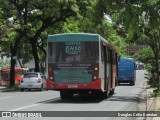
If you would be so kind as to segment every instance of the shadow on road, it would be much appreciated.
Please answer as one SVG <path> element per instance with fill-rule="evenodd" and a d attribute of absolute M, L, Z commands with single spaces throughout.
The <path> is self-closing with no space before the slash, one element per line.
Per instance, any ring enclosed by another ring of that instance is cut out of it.
<path fill-rule="evenodd" d="M 108 101 L 114 101 L 127 102 L 140 102 L 141 101 L 139 97 L 133 96 L 113 96 L 110 98 L 105 100 Z"/>
<path fill-rule="evenodd" d="M 77 95 L 75 96 L 71 99 L 65 99 L 63 100 L 59 97 L 52 99 L 44 101 L 39 102 L 39 103 L 50 104 L 55 104 L 62 103 L 60 104 L 65 103 L 71 103 L 76 104 L 74 103 L 79 104 L 84 104 L 95 103 L 99 103 L 105 99 L 100 99 L 93 97 L 95 96 L 85 95 Z"/>

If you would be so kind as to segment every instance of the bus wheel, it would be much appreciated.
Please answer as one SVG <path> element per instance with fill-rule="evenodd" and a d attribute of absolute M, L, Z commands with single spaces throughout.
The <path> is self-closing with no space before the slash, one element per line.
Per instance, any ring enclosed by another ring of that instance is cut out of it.
<path fill-rule="evenodd" d="M 95 96 L 99 98 L 104 99 L 108 98 L 108 92 L 107 91 L 103 92 L 102 91 L 98 91 L 94 93 Z"/>
<path fill-rule="evenodd" d="M 106 91 L 104 92 L 102 92 L 102 98 L 104 99 L 108 98 L 108 92 Z"/>
<path fill-rule="evenodd" d="M 113 89 L 110 91 L 110 95 L 113 95 L 115 91 L 115 89 Z"/>
<path fill-rule="evenodd" d="M 73 93 L 70 91 L 60 91 L 60 95 L 61 99 L 69 99 L 73 98 Z"/>

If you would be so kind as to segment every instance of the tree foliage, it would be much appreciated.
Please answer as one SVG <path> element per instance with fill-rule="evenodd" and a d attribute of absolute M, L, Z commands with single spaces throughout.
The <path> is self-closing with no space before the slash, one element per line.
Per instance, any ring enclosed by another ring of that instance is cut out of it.
<path fill-rule="evenodd" d="M 42 0 L 38 0 L 38 2 L 34 0 L 29 1 L 27 0 L 7 0 L 5 1 L 1 1 L 1 8 L 3 15 L 3 20 L 5 19 L 9 20 L 10 17 L 13 20 L 8 22 L 11 23 L 11 24 L 7 33 L 5 36 L 5 42 L 9 42 L 10 43 L 8 47 L 6 48 L 10 48 L 11 58 L 11 70 L 10 74 L 11 82 L 11 86 L 14 85 L 14 73 L 15 59 L 13 59 L 13 55 L 14 56 L 25 54 L 28 54 L 28 51 L 24 51 L 24 53 L 20 52 L 18 54 L 18 50 L 20 47 L 22 48 L 26 48 L 24 47 L 28 46 L 27 43 L 32 47 L 31 52 L 35 61 L 35 71 L 39 71 L 39 59 L 40 55 L 38 53 L 38 48 L 42 48 L 40 49 L 44 51 L 43 46 L 43 44 L 39 44 L 40 42 L 38 41 L 43 41 L 40 43 L 44 43 L 42 37 L 43 36 L 45 36 L 47 28 L 54 28 L 58 27 L 68 18 L 72 16 L 78 16 L 86 10 L 87 10 L 87 7 L 92 3 L 88 0 L 81 1 L 77 0 L 55 0 L 57 1 L 50 0 L 46 0 L 46 1 Z M 22 42 L 27 45 L 24 46 L 20 46 Z"/>
<path fill-rule="evenodd" d="M 156 81 L 157 79 L 157 85 L 159 80 L 159 68 L 160 66 L 158 61 L 160 53 L 160 10 L 159 12 L 160 5 L 160 1 L 158 0 L 127 0 L 123 1 L 119 0 L 103 0 L 98 2 L 100 3 L 98 4 L 97 4 L 99 8 L 103 7 L 102 12 L 101 10 L 99 14 L 99 10 L 97 13 L 102 17 L 104 13 L 110 15 L 113 21 L 114 22 L 118 32 L 124 36 L 126 36 L 127 41 L 130 40 L 129 42 L 139 43 L 142 42 L 149 45 L 151 48 L 154 54 L 155 65 L 154 63 L 154 65 L 157 76 Z M 158 88 L 159 89 L 160 89 L 160 85 L 158 85 Z M 105 4 L 101 4 L 102 1 Z"/>
<path fill-rule="evenodd" d="M 12 71 L 10 76 L 13 82 L 14 74 L 13 69 L 15 65 L 15 61 L 12 56 L 17 56 L 17 59 L 23 59 L 23 64 L 34 58 L 35 64 L 35 71 L 40 71 L 40 63 L 45 62 L 46 58 L 46 40 L 48 34 L 62 33 L 75 32 L 79 32 L 92 33 L 99 34 L 111 42 L 116 46 L 118 46 L 118 50 L 121 55 L 125 55 L 126 53 L 125 48 L 128 43 L 144 43 L 149 45 L 154 53 L 154 57 L 156 62 L 155 66 L 159 66 L 158 59 L 160 52 L 160 21 L 159 16 L 160 0 L 122 0 L 68 0 L 7 0 L 3 1 L 0 1 L 0 17 L 3 19 L 0 19 L 0 36 L 1 40 L 0 44 L 3 49 L 7 53 L 11 56 L 11 65 Z M 111 21 L 107 21 L 106 16 L 111 18 Z M 155 68 L 158 72 L 159 67 Z"/>

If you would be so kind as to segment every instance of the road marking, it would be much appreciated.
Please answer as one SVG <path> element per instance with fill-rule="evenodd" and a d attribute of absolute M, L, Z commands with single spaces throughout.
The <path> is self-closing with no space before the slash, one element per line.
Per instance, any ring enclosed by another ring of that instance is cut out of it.
<path fill-rule="evenodd" d="M 40 103 L 38 104 L 34 104 L 22 107 L 10 110 L 8 111 L 16 111 L 21 110 L 27 108 L 33 107 L 39 105 L 40 105 Z"/>
<path fill-rule="evenodd" d="M 6 97 L 0 98 L 0 100 L 4 99 L 8 99 L 13 97 L 11 95 L 10 97 Z"/>

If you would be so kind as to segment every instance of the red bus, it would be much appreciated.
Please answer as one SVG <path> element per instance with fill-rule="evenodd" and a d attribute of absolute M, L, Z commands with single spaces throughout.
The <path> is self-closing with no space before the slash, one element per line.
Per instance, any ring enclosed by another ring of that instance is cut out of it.
<path fill-rule="evenodd" d="M 1 74 L 1 78 L 0 83 L 3 85 L 8 85 L 10 82 L 10 68 L 9 67 L 1 69 L 0 74 Z M 23 74 L 28 72 L 28 68 L 25 68 L 15 67 L 15 84 L 19 84 L 22 78 L 22 76 Z"/>
<path fill-rule="evenodd" d="M 76 33 L 72 33 L 68 34 L 63 34 L 49 35 L 48 38 L 48 44 L 47 61 L 48 77 L 46 87 L 49 90 L 55 90 L 60 91 L 60 95 L 61 99 L 70 98 L 72 98 L 74 94 L 90 94 L 90 93 L 100 97 L 107 98 L 108 94 L 113 94 L 117 83 L 117 66 L 118 62 L 117 61 L 118 59 L 116 47 L 115 47 L 109 42 L 98 34 Z"/>

